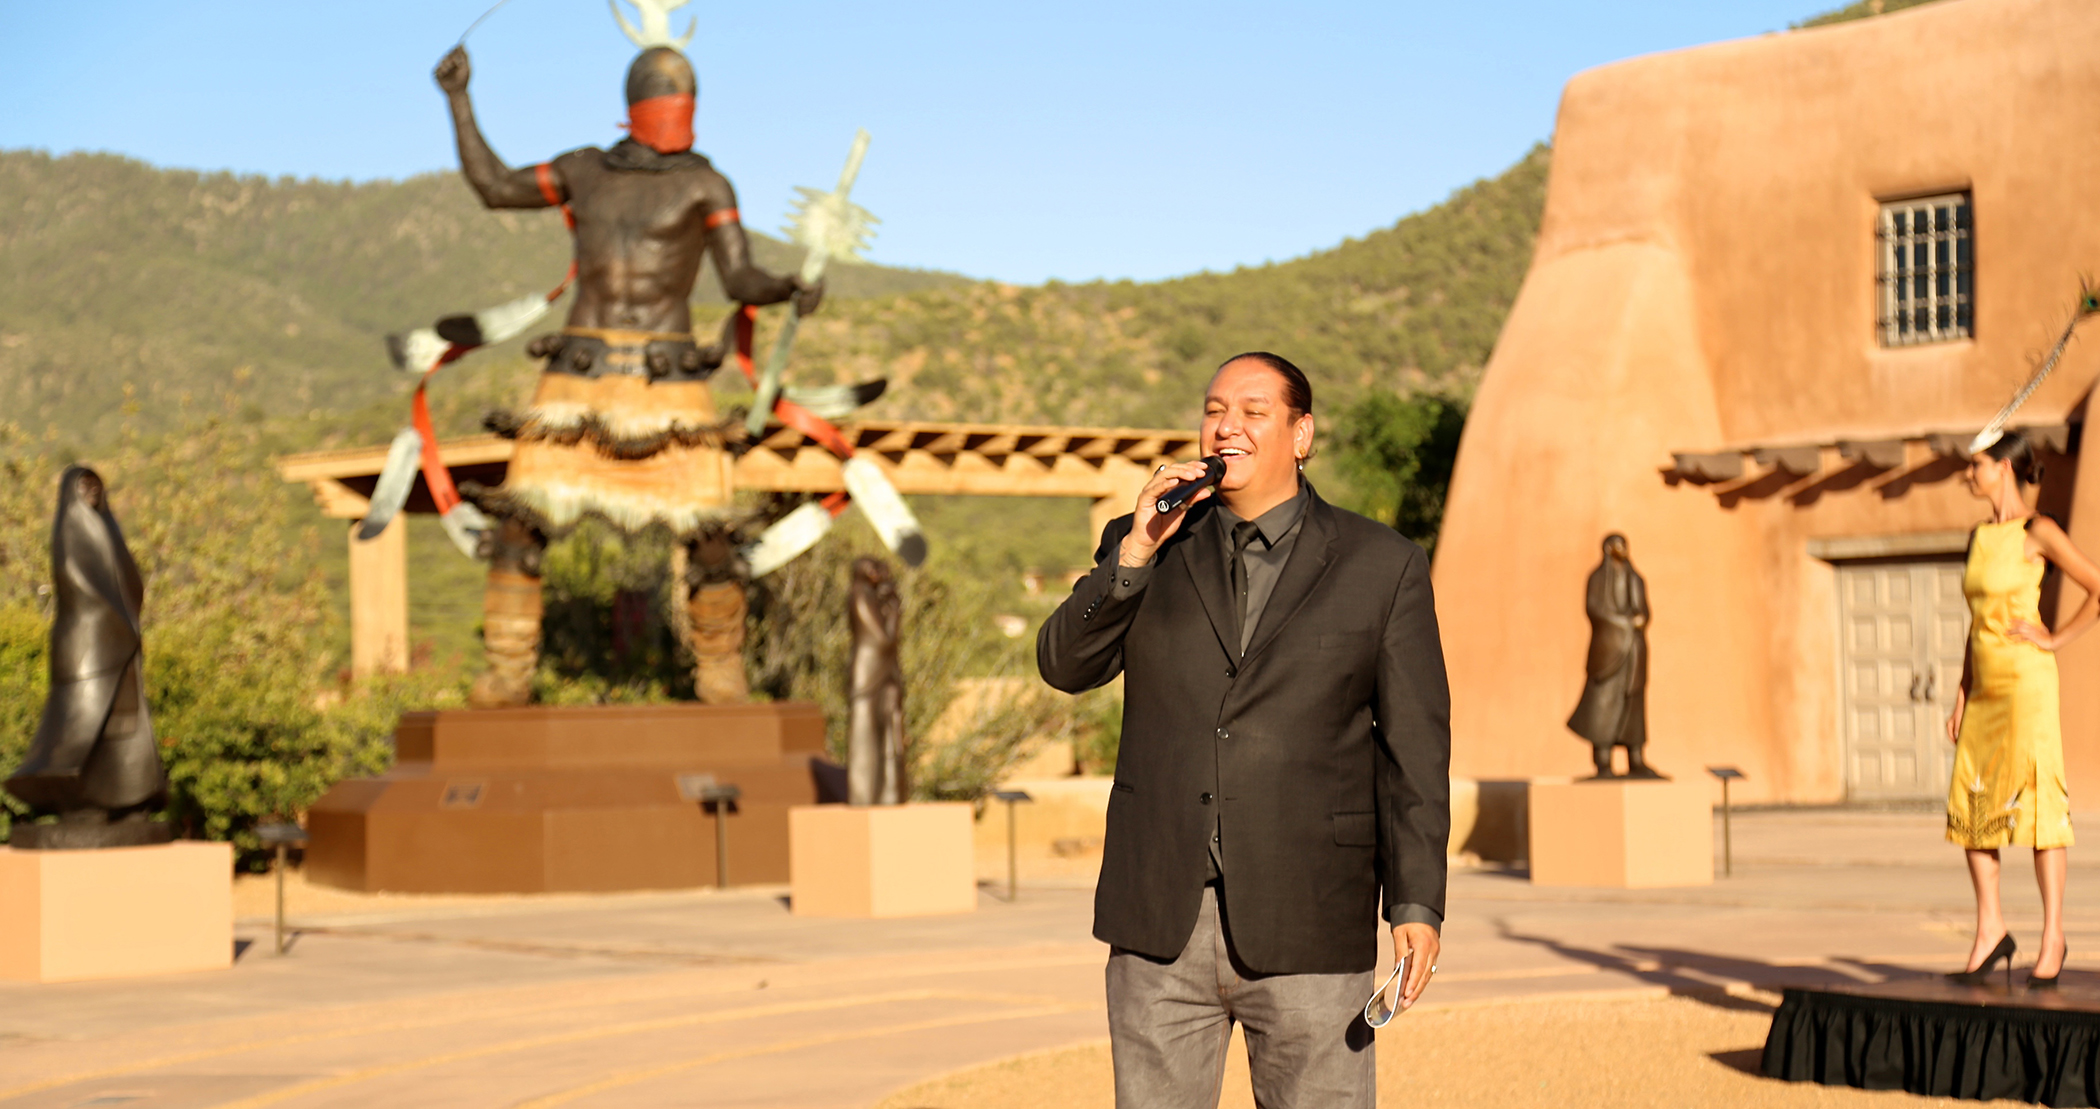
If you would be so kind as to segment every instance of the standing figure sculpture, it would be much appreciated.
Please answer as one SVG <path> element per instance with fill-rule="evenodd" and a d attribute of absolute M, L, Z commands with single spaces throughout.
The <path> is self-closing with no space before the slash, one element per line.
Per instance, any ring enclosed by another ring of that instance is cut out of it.
<path fill-rule="evenodd" d="M 1646 737 L 1645 691 L 1648 675 L 1648 649 L 1645 632 L 1650 616 L 1644 580 L 1631 564 L 1628 540 L 1614 532 L 1603 539 L 1603 558 L 1586 583 L 1586 610 L 1593 629 L 1586 660 L 1586 687 L 1566 726 L 1593 745 L 1597 780 L 1619 777 L 1613 770 L 1613 747 L 1625 747 L 1628 753 L 1627 778 L 1658 779 L 1665 777 L 1647 766 L 1644 756 Z"/>
<path fill-rule="evenodd" d="M 697 692 L 709 703 L 742 701 L 748 693 L 742 658 L 746 574 L 730 534 L 732 425 L 719 419 L 706 381 L 727 355 L 726 343 L 696 344 L 688 302 L 704 257 L 712 257 L 725 295 L 744 305 L 768 305 L 794 298 L 799 314 L 816 311 L 823 284 L 769 273 L 753 264 L 730 182 L 691 147 L 697 80 L 684 54 L 657 44 L 636 57 L 626 79 L 631 135 L 607 150 L 585 147 L 530 168 L 512 169 L 495 154 L 478 129 L 467 90 L 471 68 L 464 48 L 454 48 L 434 72 L 450 103 L 463 174 L 488 208 L 564 208 L 573 228 L 576 295 L 563 331 L 533 340 L 527 352 L 547 360 L 536 393 L 525 412 L 491 416 L 491 428 L 517 441 L 503 484 L 494 490 L 463 483 L 460 492 L 497 522 L 483 550 L 491 558 L 484 628 L 488 667 L 469 694 L 476 708 L 527 703 L 540 646 L 540 555 L 547 541 L 592 513 L 629 532 L 664 523 L 687 545 Z"/>
<path fill-rule="evenodd" d="M 93 470 L 73 465 L 61 477 L 51 544 L 54 610 L 49 659 L 50 688 L 39 726 L 23 763 L 4 784 L 38 816 L 57 815 L 57 824 L 14 823 L 11 844 L 22 849 L 97 848 L 168 842 L 172 826 L 147 819 L 165 803 L 167 778 L 154 736 L 144 691 L 140 618 L 144 583 L 108 505 L 105 484 Z"/>
<path fill-rule="evenodd" d="M 862 557 L 853 562 L 849 601 L 853 643 L 849 683 L 848 800 L 851 805 L 896 805 L 908 800 L 903 678 L 899 652 L 902 603 L 888 567 L 876 558 Z"/>

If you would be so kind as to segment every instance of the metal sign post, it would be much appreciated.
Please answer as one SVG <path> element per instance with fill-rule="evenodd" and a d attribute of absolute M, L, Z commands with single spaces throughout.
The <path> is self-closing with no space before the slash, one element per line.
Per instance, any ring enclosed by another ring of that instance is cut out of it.
<path fill-rule="evenodd" d="M 304 847 L 308 841 L 305 831 L 296 824 L 279 822 L 259 825 L 255 831 L 264 845 L 274 847 L 275 895 L 275 953 L 279 956 L 286 954 L 285 897 L 285 877 L 288 849 L 292 847 Z"/>
<path fill-rule="evenodd" d="M 727 835 L 727 815 L 736 811 L 736 803 L 742 793 L 736 784 L 707 784 L 700 791 L 700 797 L 703 807 L 714 814 L 716 827 L 717 890 L 729 889 Z"/>
<path fill-rule="evenodd" d="M 1732 780 L 1744 778 L 1744 774 L 1735 767 L 1710 767 L 1706 768 L 1709 773 L 1721 781 L 1723 793 L 1724 858 L 1724 876 L 1732 876 L 1732 818 L 1729 791 L 1729 785 Z"/>
<path fill-rule="evenodd" d="M 1007 900 L 1011 903 L 1017 898 L 1017 837 L 1015 805 L 1022 802 L 1032 802 L 1033 798 L 1027 792 L 1019 790 L 996 790 L 992 796 L 1006 805 L 1008 830 L 1007 845 L 1009 879 Z"/>

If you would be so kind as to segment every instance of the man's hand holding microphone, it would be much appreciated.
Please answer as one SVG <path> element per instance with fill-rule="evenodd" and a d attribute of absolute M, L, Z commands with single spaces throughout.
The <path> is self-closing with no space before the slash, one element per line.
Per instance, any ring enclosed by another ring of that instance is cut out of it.
<path fill-rule="evenodd" d="M 1150 563 L 1160 547 L 1179 530 L 1192 506 L 1216 494 L 1217 484 L 1224 474 L 1224 462 L 1215 456 L 1195 461 L 1163 465 L 1139 494 L 1131 530 L 1122 542 L 1118 561 L 1121 566 L 1136 567 Z M 1169 494 L 1194 487 L 1193 496 L 1175 497 Z M 1163 497 L 1168 501 L 1168 511 L 1161 511 Z"/>

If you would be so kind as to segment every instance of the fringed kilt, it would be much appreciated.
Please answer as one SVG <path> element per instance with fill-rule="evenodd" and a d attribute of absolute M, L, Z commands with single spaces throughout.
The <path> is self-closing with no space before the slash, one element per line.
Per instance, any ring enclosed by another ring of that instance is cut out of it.
<path fill-rule="evenodd" d="M 517 441 L 505 480 L 498 489 L 467 487 L 462 492 L 491 515 L 521 520 L 552 536 L 567 532 L 586 515 L 595 515 L 630 533 L 661 523 L 685 537 L 731 513 L 733 457 L 725 446 L 737 429 L 719 420 L 707 381 L 694 375 L 651 380 L 651 364 L 664 362 L 663 347 L 692 346 L 689 337 L 637 332 L 564 332 L 589 338 L 590 355 L 578 366 L 577 343 L 553 353 L 529 406 L 519 413 L 498 413 L 489 419 L 491 429 Z"/>

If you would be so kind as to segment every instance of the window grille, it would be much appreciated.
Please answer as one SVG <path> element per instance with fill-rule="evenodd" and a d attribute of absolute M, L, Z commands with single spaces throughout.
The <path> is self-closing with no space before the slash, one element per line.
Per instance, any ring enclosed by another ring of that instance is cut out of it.
<path fill-rule="evenodd" d="M 1973 262 L 1971 204 L 1967 192 L 1883 203 L 1879 220 L 1879 324 L 1882 345 L 1892 347 L 1961 339 L 1973 335 Z"/>

